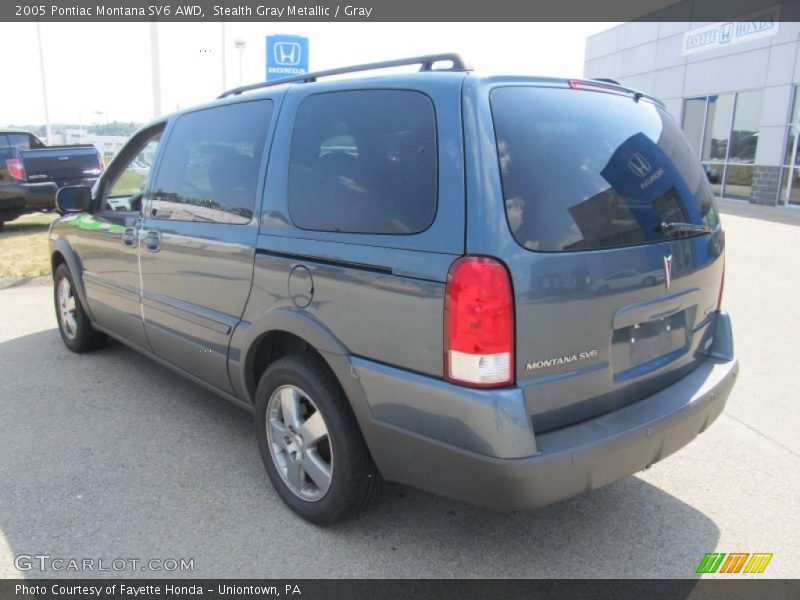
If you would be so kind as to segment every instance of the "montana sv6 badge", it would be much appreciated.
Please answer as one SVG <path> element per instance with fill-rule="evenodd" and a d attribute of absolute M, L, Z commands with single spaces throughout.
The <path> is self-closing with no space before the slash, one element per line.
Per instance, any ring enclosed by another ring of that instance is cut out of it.
<path fill-rule="evenodd" d="M 562 356 L 549 359 L 532 362 L 528 362 L 526 366 L 528 371 L 557 366 L 567 365 L 571 363 L 597 357 L 598 353 L 598 349 L 592 349 L 592 350 L 580 352 L 580 353 Z"/>

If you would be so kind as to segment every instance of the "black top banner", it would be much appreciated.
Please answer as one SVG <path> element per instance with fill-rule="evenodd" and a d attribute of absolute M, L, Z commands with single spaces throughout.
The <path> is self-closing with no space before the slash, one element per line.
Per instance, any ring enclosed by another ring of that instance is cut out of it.
<path fill-rule="evenodd" d="M 800 0 L 621 0 L 560 0 L 542 1 L 520 0 L 487 0 L 483 2 L 455 0 L 353 0 L 349 3 L 336 0 L 311 0 L 307 2 L 282 2 L 278 0 L 195 0 L 179 1 L 127 0 L 4 0 L 0 5 L 0 21 L 88 22 L 162 21 L 181 22 L 240 21 L 265 22 L 312 22 L 335 21 L 364 22 L 414 22 L 595 21 L 678 21 L 682 22 L 756 20 L 763 18 L 786 21 L 800 21 Z"/>

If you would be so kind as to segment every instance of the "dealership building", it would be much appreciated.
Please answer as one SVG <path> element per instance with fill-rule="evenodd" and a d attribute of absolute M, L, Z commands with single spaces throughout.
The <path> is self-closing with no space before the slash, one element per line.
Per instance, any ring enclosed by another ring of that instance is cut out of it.
<path fill-rule="evenodd" d="M 747 200 L 753 203 L 784 206 L 800 206 L 800 150 L 797 143 L 800 130 L 800 22 L 778 22 L 778 14 L 768 12 L 745 22 L 697 23 L 667 22 L 633 22 L 623 24 L 587 38 L 584 74 L 587 78 L 609 78 L 660 98 L 679 122 L 707 172 L 712 189 L 718 196 Z"/>

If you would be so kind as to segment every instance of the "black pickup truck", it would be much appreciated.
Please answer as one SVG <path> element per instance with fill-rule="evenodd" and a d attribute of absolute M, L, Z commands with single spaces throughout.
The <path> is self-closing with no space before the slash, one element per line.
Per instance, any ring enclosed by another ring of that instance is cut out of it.
<path fill-rule="evenodd" d="M 92 145 L 47 146 L 32 133 L 21 131 L 0 131 L 0 231 L 6 222 L 28 213 L 55 210 L 55 195 L 58 189 L 67 185 L 92 185 L 104 168 L 104 163 L 96 148 Z"/>

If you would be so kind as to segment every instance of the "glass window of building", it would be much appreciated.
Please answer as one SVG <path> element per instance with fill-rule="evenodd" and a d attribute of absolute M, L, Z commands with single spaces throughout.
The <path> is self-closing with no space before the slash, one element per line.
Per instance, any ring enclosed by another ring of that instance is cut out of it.
<path fill-rule="evenodd" d="M 704 129 L 707 98 L 692 98 L 685 101 L 683 116 L 683 130 L 696 154 L 700 155 Z"/>
<path fill-rule="evenodd" d="M 730 94 L 708 97 L 707 118 L 703 143 L 702 161 L 720 160 L 725 161 L 730 137 L 731 119 L 733 112 L 734 96 Z"/>
<path fill-rule="evenodd" d="M 751 194 L 762 102 L 762 90 L 743 92 L 686 99 L 684 104 L 683 119 L 683 130 L 701 160 L 712 191 L 721 196 L 749 198 Z"/>
<path fill-rule="evenodd" d="M 800 151 L 798 151 L 798 141 L 800 129 L 800 86 L 795 86 L 794 101 L 786 143 L 780 193 L 779 202 L 795 205 L 800 205 L 800 168 Z"/>
<path fill-rule="evenodd" d="M 730 197 L 749 198 L 752 192 L 755 157 L 761 113 L 762 95 L 761 91 L 751 91 L 737 94 L 736 104 L 732 130 L 725 184 L 725 194 Z"/>

